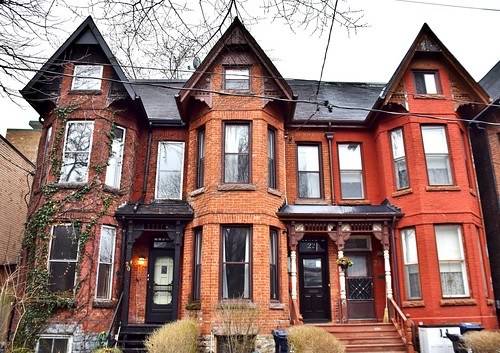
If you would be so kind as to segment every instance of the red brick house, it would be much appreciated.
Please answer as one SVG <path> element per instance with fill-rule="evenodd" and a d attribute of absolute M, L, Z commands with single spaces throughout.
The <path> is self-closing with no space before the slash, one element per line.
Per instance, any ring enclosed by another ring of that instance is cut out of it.
<path fill-rule="evenodd" d="M 337 326 L 384 321 L 386 308 L 397 326 L 410 353 L 412 349 L 410 320 L 397 314 L 402 311 L 416 323 L 432 325 L 474 322 L 488 328 L 497 327 L 484 232 L 466 123 L 460 119 L 479 113 L 474 102 L 488 103 L 488 96 L 425 24 L 388 84 L 346 83 L 283 79 L 269 58 L 237 18 L 187 81 L 129 81 L 89 17 L 39 71 L 21 93 L 43 117 L 44 124 L 31 209 L 33 216 L 25 252 L 26 276 L 44 284 L 26 291 L 49 298 L 51 310 L 41 312 L 29 307 L 18 315 L 18 327 L 32 327 L 26 318 L 43 315 L 37 335 L 18 335 L 17 342 L 35 343 L 38 352 L 79 352 L 91 350 L 100 332 L 114 334 L 123 348 L 133 348 L 132 340 L 163 323 L 194 315 L 201 321 L 204 350 L 221 352 L 227 330 L 217 322 L 217 313 L 223 303 L 259 309 L 256 351 L 275 351 L 270 332 L 293 324 L 326 323 Z M 354 264 L 344 270 L 336 262 L 347 256 Z"/>

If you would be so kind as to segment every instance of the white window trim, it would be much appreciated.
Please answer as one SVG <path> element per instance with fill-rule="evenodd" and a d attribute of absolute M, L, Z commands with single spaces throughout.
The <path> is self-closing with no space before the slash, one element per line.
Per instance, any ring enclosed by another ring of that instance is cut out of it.
<path fill-rule="evenodd" d="M 426 167 L 428 181 L 428 185 L 433 186 L 446 186 L 454 184 L 454 177 L 452 171 L 451 159 L 448 139 L 447 130 L 446 126 L 442 125 L 422 125 L 421 130 L 422 142 Z M 430 176 L 429 172 L 430 172 L 429 166 L 427 161 L 428 157 L 444 157 L 445 159 L 448 176 L 450 181 L 445 184 L 431 183 Z M 431 152 L 426 150 L 426 146 L 424 136 L 424 131 L 429 131 L 433 129 L 439 129 L 443 131 L 444 140 L 446 151 L 438 152 Z"/>
<path fill-rule="evenodd" d="M 109 292 L 107 298 L 101 298 L 97 297 L 97 290 L 99 282 L 99 268 L 101 263 L 100 258 L 101 260 L 101 239 L 99 243 L 98 262 L 96 276 L 96 281 L 94 293 L 94 298 L 98 301 L 104 301 L 112 299 L 113 288 L 114 272 L 115 256 L 116 246 L 116 227 L 103 225 L 101 227 L 101 238 L 102 236 L 104 228 L 109 229 L 113 231 L 112 242 L 111 263 L 108 265 L 111 265 L 111 269 L 109 281 Z M 103 264 L 108 264 L 108 263 L 103 262 Z"/>
<path fill-rule="evenodd" d="M 78 120 L 74 120 L 66 122 L 65 132 L 65 136 L 63 148 L 62 160 L 61 171 L 61 175 L 59 179 L 59 183 L 74 183 L 73 181 L 66 181 L 62 180 L 64 167 L 66 150 L 67 146 L 68 131 L 71 124 L 75 124 L 80 123 L 89 124 L 93 127 L 91 129 L 92 131 L 90 137 L 88 153 L 88 162 L 86 174 L 86 180 L 79 182 L 75 183 L 86 183 L 88 179 L 90 167 L 90 163 L 93 143 L 94 127 L 94 121 Z M 75 153 L 74 151 L 71 153 Z"/>
<path fill-rule="evenodd" d="M 51 260 L 51 252 L 55 227 L 74 227 L 73 224 L 69 223 L 63 223 L 65 224 L 52 225 L 51 228 L 51 238 L 49 244 L 47 260 L 47 269 L 49 272 L 49 276 L 50 274 L 50 263 L 53 262 L 63 263 L 72 262 L 78 264 L 79 259 L 80 245 L 80 236 L 78 239 L 76 258 L 75 260 L 67 260 L 69 259 L 61 260 Z M 77 276 L 77 272 L 75 267 L 75 274 L 73 286 L 73 293 L 75 289 L 75 283 L 76 285 L 78 279 Z"/>
<path fill-rule="evenodd" d="M 362 144 L 359 142 L 351 142 L 353 143 L 345 142 L 341 142 L 343 143 L 338 143 L 337 147 L 337 151 L 339 160 L 339 164 L 340 184 L 341 198 L 345 200 L 360 200 L 365 199 L 364 171 L 363 166 Z M 360 197 L 345 196 L 342 189 L 342 177 L 344 173 L 351 173 L 349 172 L 359 173 L 360 177 L 361 193 Z M 342 167 L 343 161 L 345 161 L 345 157 L 341 159 L 341 151 L 340 146 L 349 146 L 352 145 L 357 145 L 359 149 L 359 161 L 360 165 L 359 169 L 348 169 Z"/>
<path fill-rule="evenodd" d="M 35 352 L 39 353 L 39 343 L 40 339 L 67 339 L 67 353 L 71 353 L 72 351 L 72 345 L 73 337 L 72 335 L 68 335 L 62 334 L 64 335 L 56 334 L 43 334 L 39 335 L 37 340 L 36 343 L 36 347 Z"/>
<path fill-rule="evenodd" d="M 110 170 L 109 160 L 111 160 L 112 156 L 115 152 L 113 148 L 115 140 L 113 137 L 111 155 L 109 156 L 108 163 L 106 170 L 106 177 L 105 182 L 108 186 L 119 189 L 121 182 L 122 172 L 124 153 L 126 133 L 126 129 L 120 126 L 115 126 L 115 128 L 123 131 L 123 137 L 122 141 L 119 145 L 121 148 L 121 154 L 117 160 L 117 167 L 115 164 L 114 173 L 115 171 L 114 177 L 112 183 L 108 178 L 108 173 Z"/>
<path fill-rule="evenodd" d="M 97 91 L 101 90 L 102 86 L 103 69 L 103 65 L 75 65 L 73 74 L 74 72 L 71 88 L 71 90 L 84 91 Z M 95 83 L 96 87 L 96 88 L 85 89 L 79 88 L 75 88 L 75 82 L 78 80 L 84 80 L 86 79 L 95 80 L 99 80 L 99 86 L 97 89 L 97 82 Z M 77 73 L 77 68 L 81 68 L 92 67 L 99 67 L 100 69 L 99 73 L 99 77 L 90 77 L 81 75 L 81 73 Z"/>
<path fill-rule="evenodd" d="M 170 199 L 175 200 L 182 200 L 183 184 L 184 163 L 185 151 L 185 143 L 181 141 L 161 141 L 158 143 L 157 160 L 156 182 L 155 189 L 155 199 L 162 200 L 166 200 Z M 168 143 L 175 144 L 182 144 L 182 157 L 180 169 L 180 192 L 177 198 L 159 197 L 158 188 L 160 184 L 160 165 L 161 161 L 160 157 L 161 145 L 164 144 L 170 144 Z"/>
<path fill-rule="evenodd" d="M 416 231 L 415 227 L 409 227 L 401 230 L 401 236 L 403 255 L 404 277 L 407 298 L 413 300 L 417 299 L 421 299 L 422 295 L 421 283 L 420 276 L 420 271 L 418 255 L 418 243 L 416 237 Z M 412 296 L 410 287 L 409 278 L 407 278 L 407 268 L 411 266 L 416 266 L 418 270 L 418 280 L 420 296 Z M 408 231 L 413 231 L 415 238 L 415 244 L 416 262 L 407 261 L 407 255 L 406 251 L 408 243 Z"/>

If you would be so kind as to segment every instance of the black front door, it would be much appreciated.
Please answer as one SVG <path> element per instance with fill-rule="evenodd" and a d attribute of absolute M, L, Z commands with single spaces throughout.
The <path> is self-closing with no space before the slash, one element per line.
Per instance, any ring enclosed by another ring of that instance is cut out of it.
<path fill-rule="evenodd" d="M 163 323 L 172 321 L 173 308 L 172 301 L 177 289 L 174 286 L 174 278 L 177 274 L 174 273 L 174 250 L 166 249 L 151 249 L 149 256 L 147 290 L 146 315 L 146 323 Z"/>
<path fill-rule="evenodd" d="M 326 239 L 307 239 L 299 242 L 299 273 L 300 309 L 304 322 L 323 322 L 331 320 L 330 297 L 329 289 L 330 289 L 328 272 L 327 247 Z"/>
<path fill-rule="evenodd" d="M 353 261 L 353 265 L 346 270 L 347 294 L 348 319 L 375 319 L 373 280 L 371 268 L 371 253 L 367 252 L 361 252 L 359 253 L 351 253 L 345 254 Z"/>

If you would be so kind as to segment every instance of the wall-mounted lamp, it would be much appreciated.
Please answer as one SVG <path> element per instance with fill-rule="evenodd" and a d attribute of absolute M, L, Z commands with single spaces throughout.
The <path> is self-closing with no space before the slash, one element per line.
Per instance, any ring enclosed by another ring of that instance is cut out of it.
<path fill-rule="evenodd" d="M 137 264 L 140 266 L 144 266 L 146 262 L 146 261 L 145 257 L 141 256 L 140 256 L 137 261 Z"/>

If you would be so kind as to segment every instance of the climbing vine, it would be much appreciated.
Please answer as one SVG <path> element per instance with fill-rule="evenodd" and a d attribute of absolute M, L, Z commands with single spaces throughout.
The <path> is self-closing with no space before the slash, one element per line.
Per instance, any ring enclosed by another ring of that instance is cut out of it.
<path fill-rule="evenodd" d="M 26 227 L 23 241 L 24 257 L 24 286 L 20 298 L 15 305 L 19 320 L 14 334 L 13 349 L 25 348 L 30 350 L 34 349 L 37 337 L 51 319 L 62 309 L 69 309 L 76 312 L 86 304 L 79 292 L 83 284 L 88 281 L 89 274 L 83 275 L 82 266 L 83 262 L 94 263 L 92 253 L 87 250 L 87 244 L 95 238 L 96 230 L 101 224 L 101 218 L 107 214 L 116 196 L 112 193 L 103 192 L 102 177 L 108 163 L 88 165 L 95 171 L 93 178 L 84 185 L 76 185 L 69 188 L 62 188 L 57 182 L 47 183 L 41 186 L 39 196 L 39 205 L 29 218 Z M 47 262 L 49 255 L 51 235 L 51 227 L 59 222 L 63 222 L 79 230 L 78 243 L 78 254 L 75 272 L 76 281 L 73 293 L 54 292 L 50 288 L 51 277 Z M 48 155 L 51 163 L 51 173 L 57 181 L 62 175 L 63 160 L 62 148 L 68 117 L 80 107 L 76 105 L 69 106 L 56 108 L 53 113 L 55 119 L 58 123 L 59 129 L 54 136 L 53 146 Z M 114 118 L 117 112 L 111 112 L 111 128 L 110 132 L 106 134 L 107 154 L 108 159 L 112 152 L 112 145 L 114 137 Z M 88 293 L 87 301 L 92 299 L 92 294 Z"/>

